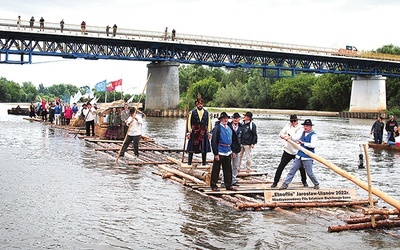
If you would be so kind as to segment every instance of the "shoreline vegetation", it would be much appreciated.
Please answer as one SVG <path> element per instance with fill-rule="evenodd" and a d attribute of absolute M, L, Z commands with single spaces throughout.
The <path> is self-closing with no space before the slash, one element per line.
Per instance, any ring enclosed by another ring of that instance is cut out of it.
<path fill-rule="evenodd" d="M 252 112 L 254 116 L 275 115 L 285 115 L 290 116 L 288 115 L 295 114 L 301 116 L 318 116 L 335 117 L 339 117 L 339 112 L 322 111 L 312 110 L 300 110 L 278 109 L 266 109 L 244 108 L 231 108 L 211 107 L 205 107 L 208 111 L 214 114 L 218 114 L 224 111 L 231 115 L 235 112 L 238 112 L 239 114 L 243 114 L 248 111 Z"/>

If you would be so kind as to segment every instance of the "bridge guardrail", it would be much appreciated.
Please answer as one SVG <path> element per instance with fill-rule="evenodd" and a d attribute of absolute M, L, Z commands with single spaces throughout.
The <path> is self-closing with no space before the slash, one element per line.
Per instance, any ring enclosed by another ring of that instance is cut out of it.
<path fill-rule="evenodd" d="M 386 54 L 364 51 L 360 51 L 351 54 L 341 53 L 339 49 L 324 47 L 290 44 L 241 39 L 218 37 L 178 33 L 174 42 L 170 38 L 170 32 L 167 36 L 167 40 L 164 39 L 165 32 L 152 31 L 122 28 L 118 28 L 117 31 L 116 39 L 129 39 L 165 41 L 167 43 L 180 43 L 197 44 L 217 46 L 233 48 L 246 49 L 289 52 L 293 53 L 323 55 L 343 57 L 350 57 L 389 61 L 400 61 L 400 56 L 396 55 Z M 86 26 L 86 32 L 83 34 L 81 30 L 81 25 L 69 24 L 64 23 L 64 32 L 61 33 L 60 23 L 44 22 L 44 31 L 39 31 L 39 22 L 36 20 L 32 30 L 30 29 L 29 20 L 22 20 L 20 28 L 17 24 L 17 20 L 11 19 L 0 19 L 0 29 L 3 28 L 10 30 L 29 32 L 43 32 L 63 35 L 62 34 L 108 38 L 112 38 L 112 27 L 110 27 L 110 35 L 106 36 L 106 28 L 98 26 Z"/>

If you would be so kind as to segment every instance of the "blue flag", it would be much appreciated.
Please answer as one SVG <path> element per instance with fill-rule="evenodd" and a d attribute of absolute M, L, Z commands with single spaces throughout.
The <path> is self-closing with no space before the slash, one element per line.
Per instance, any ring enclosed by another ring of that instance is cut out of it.
<path fill-rule="evenodd" d="M 106 80 L 105 80 L 103 81 L 102 81 L 96 84 L 95 86 L 95 90 L 98 92 L 105 92 L 106 90 Z"/>

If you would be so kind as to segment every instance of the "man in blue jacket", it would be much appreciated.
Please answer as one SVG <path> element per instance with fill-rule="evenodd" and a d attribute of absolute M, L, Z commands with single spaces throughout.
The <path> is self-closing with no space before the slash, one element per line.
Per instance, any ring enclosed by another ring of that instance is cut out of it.
<path fill-rule="evenodd" d="M 214 160 L 212 168 L 211 179 L 211 185 L 212 191 L 219 191 L 217 184 L 219 177 L 220 169 L 222 164 L 223 175 L 224 177 L 224 183 L 227 190 L 237 191 L 237 189 L 232 186 L 232 174 L 231 157 L 236 157 L 236 153 L 232 152 L 232 150 L 240 146 L 237 141 L 237 138 L 234 134 L 232 128 L 228 126 L 228 121 L 229 117 L 226 112 L 222 112 L 219 118 L 219 123 L 217 122 L 212 132 L 211 146 L 214 156 Z"/>

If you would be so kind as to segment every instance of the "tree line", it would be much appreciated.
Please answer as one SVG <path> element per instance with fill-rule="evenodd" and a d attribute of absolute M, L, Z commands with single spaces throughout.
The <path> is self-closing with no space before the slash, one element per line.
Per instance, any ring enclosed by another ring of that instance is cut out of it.
<path fill-rule="evenodd" d="M 183 65 L 179 67 L 180 95 L 180 103 L 177 108 L 185 108 L 189 102 L 192 108 L 199 92 L 205 101 L 206 106 L 275 109 L 317 110 L 326 111 L 345 111 L 349 109 L 352 80 L 350 75 L 300 73 L 294 77 L 286 76 L 277 79 L 272 71 L 264 77 L 259 69 L 234 68 L 236 69 L 214 68 L 196 65 Z M 41 97 L 48 101 L 57 98 L 65 100 L 79 91 L 84 95 L 87 91 L 87 86 L 79 87 L 68 84 L 55 84 L 49 87 L 45 87 L 41 83 L 37 89 L 30 81 L 19 84 L 0 77 L 0 102 L 22 102 L 39 101 Z M 400 106 L 398 102 L 400 98 L 400 78 L 388 78 L 386 82 L 386 94 L 388 110 L 395 114 L 400 114 Z M 132 96 L 118 91 L 108 92 L 107 102 L 123 99 L 126 101 Z M 400 48 L 391 44 L 377 49 L 378 53 L 400 54 Z M 105 102 L 105 92 L 97 92 L 93 89 L 94 95 L 99 98 L 98 102 Z M 139 100 L 139 95 L 135 95 L 133 101 Z"/>

